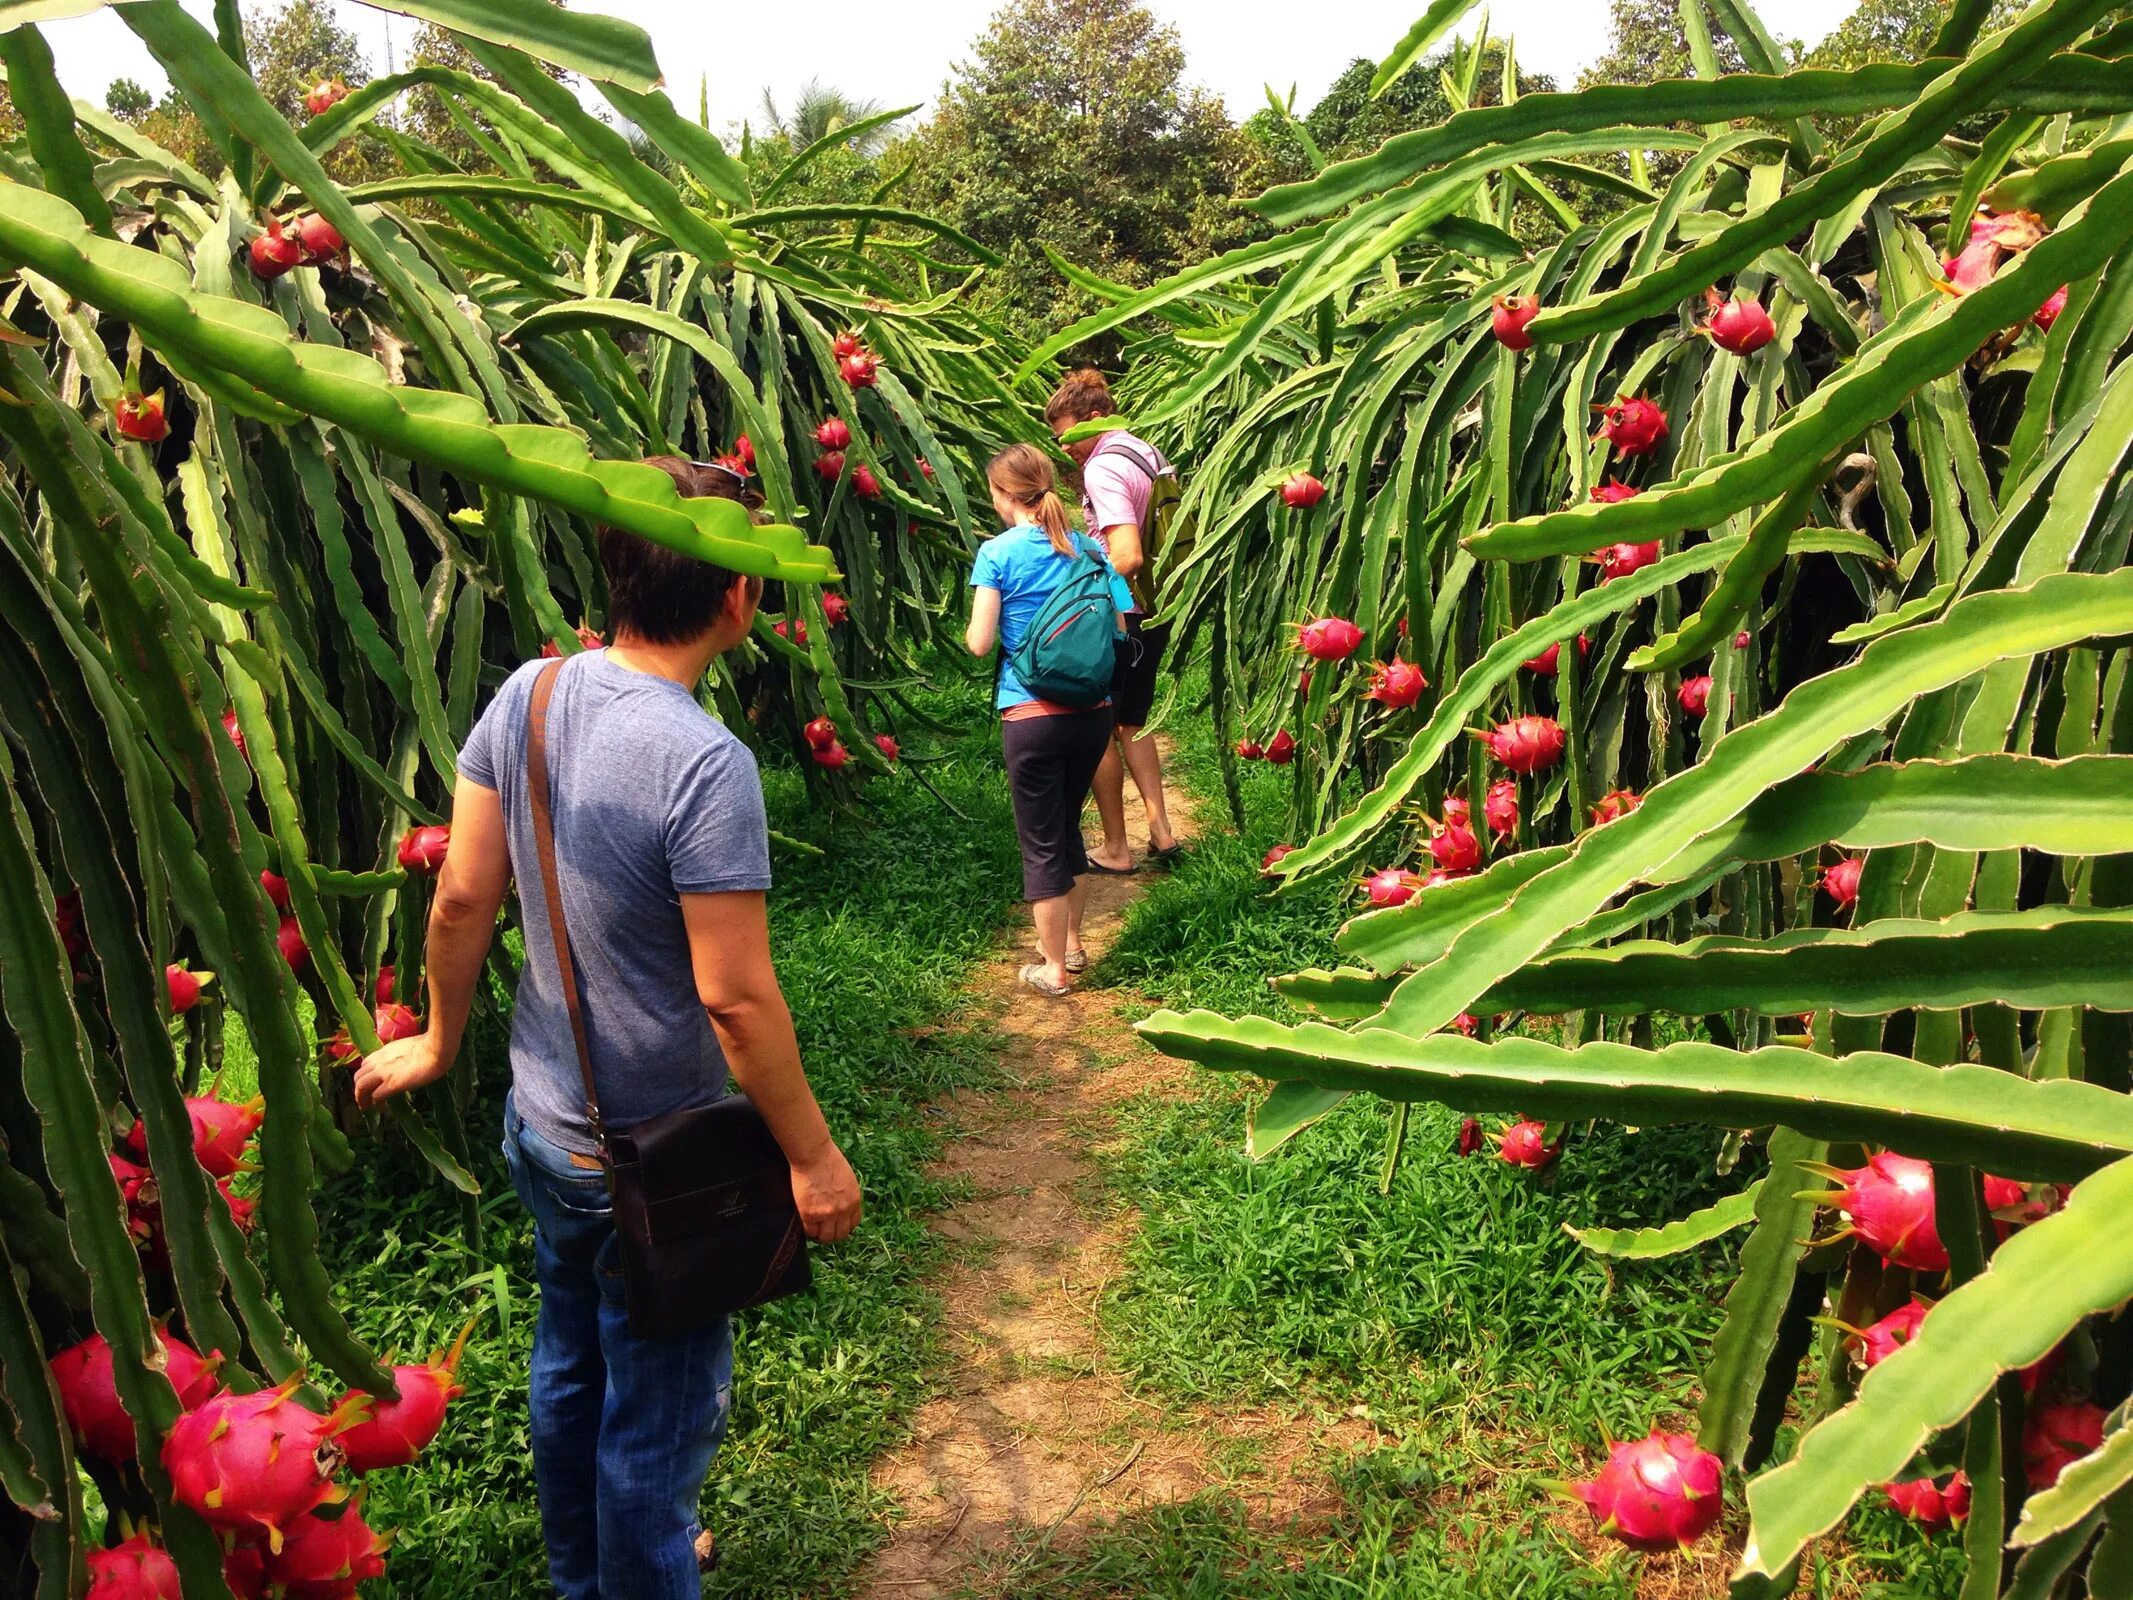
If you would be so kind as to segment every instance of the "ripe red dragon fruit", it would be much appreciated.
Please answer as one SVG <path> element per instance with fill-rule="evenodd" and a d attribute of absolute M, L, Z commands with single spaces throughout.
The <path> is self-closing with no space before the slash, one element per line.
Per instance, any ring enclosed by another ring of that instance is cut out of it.
<path fill-rule="evenodd" d="M 1746 630 L 1740 630 L 1734 637 L 1733 645 L 1735 649 L 1747 649 L 1751 641 L 1751 634 Z"/>
<path fill-rule="evenodd" d="M 1518 774 L 1529 775 L 1553 766 L 1561 758 L 1565 745 L 1564 731 L 1556 719 L 1535 715 L 1525 715 L 1507 721 L 1483 736 L 1495 758 Z"/>
<path fill-rule="evenodd" d="M 1247 736 L 1237 741 L 1235 749 L 1238 758 L 1246 760 L 1259 760 L 1264 758 L 1266 754 L 1265 748 L 1255 739 Z"/>
<path fill-rule="evenodd" d="M 289 888 L 287 878 L 270 870 L 262 870 L 259 879 L 261 888 L 277 911 L 285 914 L 290 909 Z"/>
<path fill-rule="evenodd" d="M 321 115 L 346 98 L 349 92 L 348 86 L 338 76 L 317 81 L 304 94 L 304 104 L 307 112 L 313 116 Z"/>
<path fill-rule="evenodd" d="M 1915 1338 L 1930 1308 L 1925 1302 L 1915 1298 L 1890 1312 L 1857 1333 L 1851 1342 L 1854 1354 L 1863 1368 L 1870 1370 Z"/>
<path fill-rule="evenodd" d="M 218 1529 L 249 1536 L 266 1535 L 271 1553 L 279 1553 L 286 1534 L 305 1513 L 344 1497 L 331 1479 L 344 1457 L 335 1437 L 356 1419 L 363 1402 L 346 1402 L 324 1418 L 292 1400 L 295 1379 L 278 1389 L 243 1395 L 225 1392 L 209 1398 L 183 1416 L 163 1443 L 162 1462 L 170 1476 L 173 1496 Z"/>
<path fill-rule="evenodd" d="M 1262 858 L 1260 871 L 1264 874 L 1271 874 L 1278 865 L 1296 850 L 1296 846 L 1284 843 L 1271 847 Z"/>
<path fill-rule="evenodd" d="M 1424 885 L 1423 879 L 1413 872 L 1395 868 L 1386 868 L 1369 875 L 1362 880 L 1362 890 L 1372 907 L 1394 907 L 1406 904 Z"/>
<path fill-rule="evenodd" d="M 2024 1471 L 2031 1491 L 2055 1485 L 2065 1468 L 2101 1446 L 2106 1415 L 2102 1408 L 2084 1400 L 2056 1402 L 2030 1408 L 2024 1430 L 2022 1452 Z"/>
<path fill-rule="evenodd" d="M 238 1543 L 230 1547 L 224 1555 L 224 1578 L 237 1600 L 268 1600 L 268 1581 L 265 1568 L 266 1554 L 258 1545 Z"/>
<path fill-rule="evenodd" d="M 395 999 L 396 979 L 396 970 L 394 964 L 381 965 L 373 985 L 373 1005 L 389 1004 Z"/>
<path fill-rule="evenodd" d="M 117 432 L 123 437 L 141 442 L 154 443 L 165 439 L 170 431 L 166 414 L 164 391 L 160 390 L 151 395 L 143 395 L 137 390 L 130 390 L 120 396 L 113 404 L 113 421 Z"/>
<path fill-rule="evenodd" d="M 2066 306 L 2068 295 L 2068 287 L 2061 285 L 2040 307 L 2033 315 L 2031 320 L 2040 331 L 2048 332 Z"/>
<path fill-rule="evenodd" d="M 856 389 L 876 386 L 878 379 L 879 358 L 871 352 L 862 350 L 841 358 L 839 365 L 839 376 L 850 386 Z"/>
<path fill-rule="evenodd" d="M 1552 678 L 1559 674 L 1561 642 L 1558 641 L 1536 656 L 1525 660 L 1522 665 L 1539 676 Z M 1589 636 L 1581 634 L 1577 637 L 1578 654 L 1581 661 L 1589 655 L 1590 645 Z"/>
<path fill-rule="evenodd" d="M 812 434 L 816 442 L 827 451 L 842 451 L 850 445 L 852 438 L 850 427 L 842 417 L 830 416 L 820 422 Z"/>
<path fill-rule="evenodd" d="M 826 591 L 821 598 L 827 624 L 832 627 L 841 625 L 850 619 L 850 606 L 845 597 L 834 591 Z"/>
<path fill-rule="evenodd" d="M 349 1469 L 359 1474 L 410 1464 L 441 1430 L 448 1404 L 464 1391 L 456 1376 L 473 1325 L 470 1321 L 449 1350 L 439 1352 L 427 1363 L 394 1367 L 392 1376 L 400 1398 L 384 1402 L 356 1390 L 348 1398 L 368 1401 L 368 1412 L 339 1436 Z"/>
<path fill-rule="evenodd" d="M 2035 1184 L 1988 1174 L 1983 1177 L 1983 1190 L 1987 1208 L 2002 1228 L 2002 1237 L 2014 1227 L 2034 1223 L 2053 1213 L 2063 1202 L 2064 1197 L 2059 1187 L 2047 1184 Z"/>
<path fill-rule="evenodd" d="M 398 862 L 403 869 L 425 875 L 435 875 L 446 861 L 450 838 L 449 826 L 423 825 L 409 829 L 398 845 Z"/>
<path fill-rule="evenodd" d="M 82 1342 L 56 1354 L 49 1363 L 67 1420 L 84 1454 L 114 1465 L 135 1459 L 135 1430 L 118 1397 L 112 1350 L 102 1334 L 94 1334 Z M 165 1356 L 165 1372 L 183 1408 L 190 1410 L 214 1395 L 221 1357 L 205 1358 L 181 1341 L 159 1331 L 156 1336 Z"/>
<path fill-rule="evenodd" d="M 826 749 L 837 740 L 837 729 L 832 719 L 824 716 L 813 719 L 803 727 L 803 736 L 811 748 L 818 750 Z"/>
<path fill-rule="evenodd" d="M 184 1102 L 190 1119 L 194 1153 L 203 1168 L 213 1177 L 228 1177 L 240 1169 L 247 1144 L 263 1123 L 264 1098 L 256 1095 L 243 1102 L 231 1102 L 212 1095 L 189 1097 Z M 147 1160 L 146 1126 L 138 1122 L 128 1134 L 127 1144 L 140 1160 Z"/>
<path fill-rule="evenodd" d="M 814 749 L 812 753 L 812 759 L 817 765 L 830 770 L 836 770 L 845 765 L 850 759 L 849 750 L 838 741 L 833 740 L 828 745 Z"/>
<path fill-rule="evenodd" d="M 167 964 L 166 969 L 166 986 L 171 1014 L 175 1016 L 189 1012 L 197 1002 L 202 989 L 202 978 L 178 964 Z"/>
<path fill-rule="evenodd" d="M 1286 765 L 1293 760 L 1297 743 L 1285 728 L 1277 731 L 1265 749 L 1265 759 L 1276 766 Z"/>
<path fill-rule="evenodd" d="M 1309 696 L 1311 690 L 1313 678 L 1311 669 L 1307 667 L 1300 672 L 1297 687 L 1297 693 L 1300 698 Z"/>
<path fill-rule="evenodd" d="M 352 1600 L 360 1583 L 384 1575 L 386 1541 L 367 1526 L 357 1508 L 349 1505 L 335 1519 L 308 1513 L 292 1521 L 278 1550 L 268 1550 L 263 1573 L 271 1591 L 286 1600 Z"/>
<path fill-rule="evenodd" d="M 1532 341 L 1526 327 L 1543 309 L 1535 296 L 1514 294 L 1493 297 L 1491 323 L 1493 334 L 1501 345 L 1514 351 L 1522 351 L 1531 347 Z"/>
<path fill-rule="evenodd" d="M 773 634 L 781 639 L 787 639 L 803 649 L 809 643 L 805 619 L 794 619 L 789 622 L 782 620 L 774 624 L 772 628 Z"/>
<path fill-rule="evenodd" d="M 1643 542 L 1621 542 L 1607 546 L 1587 558 L 1601 566 L 1601 583 L 1631 574 L 1658 561 L 1661 553 L 1659 540 Z"/>
<path fill-rule="evenodd" d="M 1572 1491 L 1600 1520 L 1600 1531 L 1639 1551 L 1660 1552 L 1684 1548 L 1706 1533 L 1722 1515 L 1721 1462 L 1716 1455 L 1698 1448 L 1691 1436 L 1655 1430 L 1644 1439 L 1614 1444 L 1608 1460 L 1594 1479 L 1572 1486 Z"/>
<path fill-rule="evenodd" d="M 248 749 L 236 711 L 232 708 L 225 711 L 221 720 L 226 737 L 235 748 L 240 756 L 248 759 Z"/>
<path fill-rule="evenodd" d="M 179 1575 L 172 1557 L 142 1532 L 118 1545 L 90 1552 L 86 1558 L 88 1577 L 86 1600 L 183 1600 Z"/>
<path fill-rule="evenodd" d="M 1464 1036 L 1471 1038 L 1476 1036 L 1480 1021 L 1472 1014 L 1463 1011 L 1455 1015 L 1449 1026 Z"/>
<path fill-rule="evenodd" d="M 1463 796 L 1454 795 L 1446 797 L 1443 804 L 1442 815 L 1444 823 L 1470 826 L 1471 807 L 1469 801 Z"/>
<path fill-rule="evenodd" d="M 222 1198 L 234 1224 L 241 1232 L 248 1233 L 252 1230 L 257 1209 L 257 1201 L 236 1192 L 229 1178 L 215 1179 L 216 1189 Z"/>
<path fill-rule="evenodd" d="M 862 499 L 872 500 L 880 498 L 882 490 L 878 479 L 868 465 L 862 464 L 853 469 L 851 481 L 855 492 Z"/>
<path fill-rule="evenodd" d="M 1710 318 L 1697 330 L 1709 335 L 1720 348 L 1737 355 L 1749 355 L 1770 343 L 1776 336 L 1776 325 L 1760 300 L 1741 300 L 1722 297 L 1715 288 L 1705 292 Z"/>
<path fill-rule="evenodd" d="M 1641 794 L 1625 789 L 1616 789 L 1602 796 L 1590 809 L 1593 826 L 1599 826 L 1634 812 L 1641 804 Z"/>
<path fill-rule="evenodd" d="M 296 233 L 307 265 L 317 265 L 342 256 L 347 248 L 345 240 L 337 228 L 321 214 L 315 212 L 304 215 L 298 222 Z"/>
<path fill-rule="evenodd" d="M 126 1211 L 128 1231 L 136 1246 L 144 1251 L 152 1261 L 160 1257 L 163 1250 L 158 1193 L 151 1171 L 111 1151 L 107 1158 L 114 1182 Z"/>
<path fill-rule="evenodd" d="M 925 457 L 921 456 L 917 458 L 917 465 L 923 479 L 932 480 L 936 475 L 935 470 Z"/>
<path fill-rule="evenodd" d="M 864 347 L 860 335 L 854 330 L 847 329 L 839 332 L 834 338 L 832 344 L 832 353 L 839 361 L 861 353 Z"/>
<path fill-rule="evenodd" d="M 1456 1152 L 1460 1157 L 1472 1156 L 1484 1148 L 1485 1134 L 1481 1123 L 1476 1117 L 1469 1116 L 1462 1119 L 1456 1138 L 1455 1146 Z"/>
<path fill-rule="evenodd" d="M 55 902 L 54 926 L 69 960 L 78 965 L 88 950 L 88 942 L 82 926 L 82 908 L 78 891 L 70 891 L 58 896 Z"/>
<path fill-rule="evenodd" d="M 1889 1265 L 1929 1272 L 1946 1270 L 1950 1260 L 1937 1232 L 1933 1176 L 1931 1164 L 1887 1151 L 1872 1156 L 1865 1166 L 1855 1169 L 1813 1167 L 1838 1182 L 1842 1187 L 1826 1197 L 1848 1218 L 1848 1227 L 1837 1236 L 1855 1235 Z"/>
<path fill-rule="evenodd" d="M 1514 833 L 1519 825 L 1520 805 L 1516 780 L 1502 779 L 1492 783 L 1485 796 L 1483 810 L 1485 823 L 1492 832 L 1500 836 Z"/>
<path fill-rule="evenodd" d="M 1971 1488 L 1967 1475 L 1957 1470 L 1944 1486 L 1929 1478 L 1882 1484 L 1883 1492 L 1898 1513 L 1928 1531 L 1937 1531 L 1965 1522 L 1970 1510 Z"/>
<path fill-rule="evenodd" d="M 1447 821 L 1434 830 L 1428 846 L 1431 855 L 1440 870 L 1463 873 L 1474 870 L 1480 863 L 1480 846 L 1475 835 L 1466 824 Z"/>
<path fill-rule="evenodd" d="M 1299 628 L 1298 647 L 1315 660 L 1329 662 L 1345 660 L 1359 648 L 1364 638 L 1363 632 L 1347 619 L 1334 616 L 1313 620 Z"/>
<path fill-rule="evenodd" d="M 756 462 L 755 449 L 748 434 L 743 432 L 736 435 L 732 453 L 744 466 L 749 472 L 753 472 Z"/>
<path fill-rule="evenodd" d="M 1677 699 L 1683 711 L 1690 717 L 1702 718 L 1706 714 L 1713 681 L 1711 675 L 1697 675 L 1684 678 L 1677 689 Z"/>
<path fill-rule="evenodd" d="M 373 1015 L 373 1025 L 383 1044 L 388 1044 L 423 1033 L 423 1025 L 414 1011 L 402 1004 L 389 1003 L 375 1007 Z"/>
<path fill-rule="evenodd" d="M 2049 231 L 2038 214 L 2019 210 L 1973 218 L 1967 243 L 1958 255 L 1943 260 L 1948 276 L 1945 288 L 1958 296 L 1970 294 L 1990 282 L 2006 259 L 2038 243 Z"/>
<path fill-rule="evenodd" d="M 815 459 L 814 468 L 820 478 L 828 482 L 833 482 L 841 476 L 845 468 L 846 458 L 842 449 L 826 451 Z"/>
<path fill-rule="evenodd" d="M 900 759 L 900 746 L 896 738 L 889 733 L 872 735 L 875 746 L 886 760 L 893 763 Z"/>
<path fill-rule="evenodd" d="M 1498 1155 L 1504 1163 L 1523 1168 L 1538 1169 L 1551 1163 L 1560 1152 L 1560 1144 L 1550 1146 L 1546 1141 L 1544 1123 L 1530 1119 L 1522 1119 L 1498 1134 Z"/>
<path fill-rule="evenodd" d="M 712 464 L 723 469 L 736 478 L 745 479 L 752 475 L 752 469 L 748 462 L 736 453 L 726 453 L 714 456 Z"/>
<path fill-rule="evenodd" d="M 285 233 L 279 219 L 270 215 L 266 219 L 263 232 L 250 240 L 248 247 L 249 268 L 255 276 L 263 280 L 273 280 L 304 263 L 304 250 L 300 240 Z"/>
<path fill-rule="evenodd" d="M 1322 501 L 1327 491 L 1326 486 L 1320 479 L 1307 471 L 1299 471 L 1287 477 L 1279 487 L 1284 504 L 1292 509 L 1308 509 Z"/>
<path fill-rule="evenodd" d="M 1591 488 L 1589 498 L 1596 503 L 1607 504 L 1618 503 L 1635 497 L 1642 492 L 1639 488 L 1611 480 Z"/>
<path fill-rule="evenodd" d="M 1396 659 L 1377 668 L 1365 696 L 1390 709 L 1412 708 L 1428 683 L 1419 668 L 1402 660 Z"/>
<path fill-rule="evenodd" d="M 1613 402 L 1598 408 L 1603 412 L 1603 423 L 1598 436 L 1608 441 L 1619 455 L 1630 457 L 1649 455 L 1669 436 L 1670 428 L 1665 414 L 1654 402 L 1642 397 L 1619 397 Z"/>
<path fill-rule="evenodd" d="M 1861 876 L 1865 862 L 1863 857 L 1848 857 L 1838 861 L 1828 868 L 1823 877 L 1823 887 L 1840 908 L 1852 905 L 1858 897 Z"/>

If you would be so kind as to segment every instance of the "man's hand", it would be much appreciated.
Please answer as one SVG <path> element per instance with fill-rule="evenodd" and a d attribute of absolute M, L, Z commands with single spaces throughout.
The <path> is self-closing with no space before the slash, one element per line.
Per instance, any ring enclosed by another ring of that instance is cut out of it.
<path fill-rule="evenodd" d="M 366 1110 L 374 1109 L 379 1102 L 442 1079 L 449 1069 L 450 1061 L 432 1030 L 387 1044 L 362 1060 L 354 1077 L 354 1093 L 358 1106 Z"/>
<path fill-rule="evenodd" d="M 822 1156 L 804 1166 L 795 1165 L 792 1174 L 792 1190 L 803 1228 L 810 1238 L 821 1244 L 834 1244 L 851 1235 L 861 1217 L 862 1199 L 858 1178 L 840 1148 L 830 1142 Z"/>

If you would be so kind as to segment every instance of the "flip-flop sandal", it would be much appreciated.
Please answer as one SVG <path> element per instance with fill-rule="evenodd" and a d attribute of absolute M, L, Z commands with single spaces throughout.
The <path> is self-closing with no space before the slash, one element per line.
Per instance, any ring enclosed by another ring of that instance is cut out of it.
<path fill-rule="evenodd" d="M 1074 991 L 1070 987 L 1054 984 L 1044 977 L 1042 963 L 1032 963 L 1020 968 L 1019 978 L 1022 983 L 1049 999 L 1063 999 L 1071 997 Z"/>
<path fill-rule="evenodd" d="M 1171 846 L 1164 848 L 1157 848 L 1151 840 L 1148 845 L 1146 853 L 1148 859 L 1167 865 L 1180 858 L 1184 852 L 1182 841 L 1174 841 Z"/>
<path fill-rule="evenodd" d="M 1136 874 L 1139 869 L 1139 863 L 1125 867 L 1115 867 L 1100 863 L 1092 859 L 1087 864 L 1087 872 L 1091 874 L 1115 876 L 1131 876 Z"/>
<path fill-rule="evenodd" d="M 1069 951 L 1063 959 L 1063 965 L 1066 971 L 1077 975 L 1085 971 L 1089 964 L 1086 950 Z"/>

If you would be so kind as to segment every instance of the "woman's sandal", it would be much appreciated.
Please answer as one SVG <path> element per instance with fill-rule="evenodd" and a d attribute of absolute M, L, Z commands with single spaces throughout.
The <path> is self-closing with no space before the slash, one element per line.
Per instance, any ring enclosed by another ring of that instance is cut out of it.
<path fill-rule="evenodd" d="M 1159 848 L 1150 840 L 1146 852 L 1147 859 L 1166 865 L 1171 864 L 1182 856 L 1185 847 L 1181 841 L 1174 840 L 1170 846 Z"/>
<path fill-rule="evenodd" d="M 1049 999 L 1062 999 L 1071 997 L 1074 992 L 1071 987 L 1052 983 L 1044 975 L 1043 963 L 1030 963 L 1021 968 L 1019 978 L 1022 983 Z"/>
<path fill-rule="evenodd" d="M 1077 975 L 1086 971 L 1089 964 L 1086 950 L 1072 950 L 1064 956 L 1062 964 L 1069 973 Z"/>
<path fill-rule="evenodd" d="M 1087 872 L 1092 874 L 1114 876 L 1133 876 L 1138 872 L 1140 864 L 1136 863 L 1123 867 L 1114 867 L 1090 859 L 1087 864 Z"/>

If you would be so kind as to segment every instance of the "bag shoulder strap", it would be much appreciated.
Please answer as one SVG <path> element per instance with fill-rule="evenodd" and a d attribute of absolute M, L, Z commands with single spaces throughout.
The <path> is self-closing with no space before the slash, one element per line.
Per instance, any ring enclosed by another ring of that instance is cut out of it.
<path fill-rule="evenodd" d="M 578 984 L 565 921 L 553 829 L 546 733 L 548 706 L 564 660 L 558 659 L 545 666 L 537 677 L 529 703 L 526 757 L 528 800 L 551 937 L 560 974 L 563 997 L 575 1045 L 591 1130 L 604 1157 L 606 1141 L 596 1090 Z"/>
<path fill-rule="evenodd" d="M 1109 442 L 1091 455 L 1091 461 L 1108 456 L 1120 456 L 1130 461 L 1153 483 L 1164 475 L 1156 459 L 1144 456 L 1131 445 L 1121 440 Z"/>

